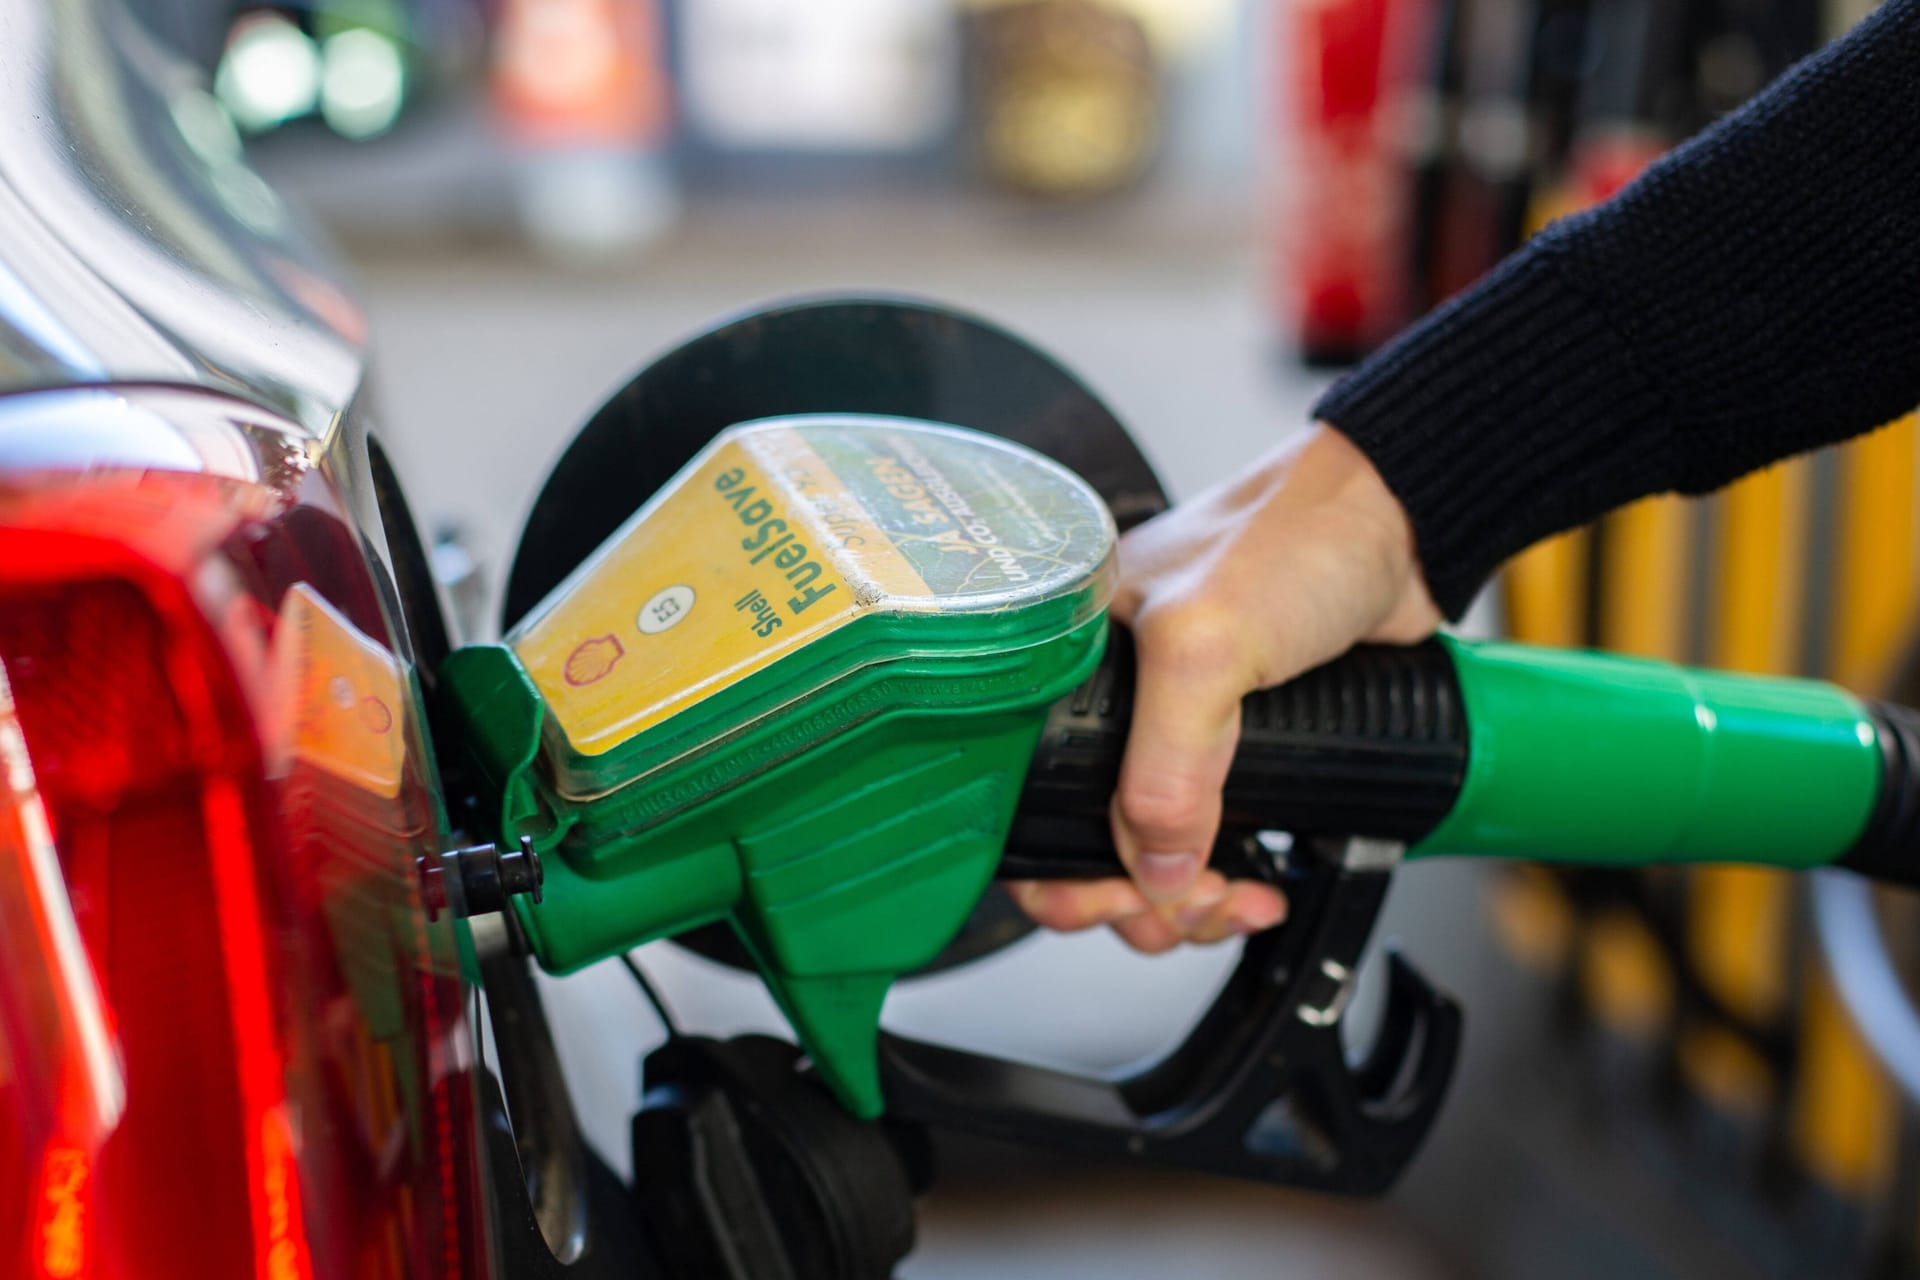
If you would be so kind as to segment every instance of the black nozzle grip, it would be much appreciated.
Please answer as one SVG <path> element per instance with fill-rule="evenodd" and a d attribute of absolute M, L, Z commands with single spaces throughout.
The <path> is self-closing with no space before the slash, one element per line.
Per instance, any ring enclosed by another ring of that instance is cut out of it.
<path fill-rule="evenodd" d="M 1363 836 L 1411 844 L 1430 832 L 1450 810 L 1460 790 L 1467 763 L 1468 727 L 1453 660 L 1443 642 L 1431 640 L 1412 646 L 1366 645 L 1278 687 L 1250 694 L 1243 702 L 1241 740 L 1224 788 L 1222 835 L 1212 862 L 1231 877 L 1260 875 L 1269 864 L 1253 837 L 1264 831 L 1285 831 L 1297 837 Z M 1136 659 L 1130 634 L 1115 627 L 1103 662 L 1090 679 L 1052 709 L 1033 759 L 1000 868 L 1001 878 L 1087 878 L 1123 874 L 1108 828 L 1108 805 L 1117 785 L 1133 704 Z"/>

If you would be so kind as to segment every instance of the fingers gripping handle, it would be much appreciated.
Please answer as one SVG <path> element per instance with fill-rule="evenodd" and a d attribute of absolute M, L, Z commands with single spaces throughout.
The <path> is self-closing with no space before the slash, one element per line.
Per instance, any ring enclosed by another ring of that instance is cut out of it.
<path fill-rule="evenodd" d="M 1212 863 L 1230 877 L 1268 878 L 1254 836 L 1261 831 L 1286 831 L 1298 836 L 1368 836 L 1411 844 L 1432 830 L 1450 810 L 1463 782 L 1468 758 L 1468 728 L 1453 658 L 1444 644 L 1432 640 L 1412 647 L 1367 645 L 1279 687 L 1252 693 L 1243 703 L 1241 740 L 1225 785 L 1222 836 Z M 1132 709 L 1135 674 L 1134 646 L 1128 632 L 1114 628 L 1106 657 L 1091 678 L 1053 708 L 1035 753 L 999 872 L 1004 879 L 1091 878 L 1124 874 L 1108 828 L 1108 805 L 1117 785 Z"/>

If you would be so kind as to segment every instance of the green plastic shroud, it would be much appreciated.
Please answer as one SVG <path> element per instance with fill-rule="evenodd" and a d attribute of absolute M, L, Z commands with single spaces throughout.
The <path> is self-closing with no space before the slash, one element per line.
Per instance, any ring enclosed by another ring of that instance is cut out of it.
<path fill-rule="evenodd" d="M 1831 683 L 1712 672 L 1632 657 L 1446 638 L 1460 685 L 1469 731 L 1468 769 L 1457 799 L 1441 824 L 1410 850 L 1410 856 L 1453 855 L 1509 857 L 1603 866 L 1638 866 L 1674 862 L 1735 862 L 1803 869 L 1831 864 L 1855 844 L 1874 809 L 1881 783 L 1882 756 L 1873 722 L 1860 701 Z"/>
<path fill-rule="evenodd" d="M 876 1038 L 882 1002 L 894 977 L 930 962 L 958 931 L 993 876 L 1047 708 L 1091 674 L 1103 651 L 1115 531 L 1105 504 L 1076 476 L 1032 451 L 986 435 L 894 419 L 783 419 L 726 431 L 501 644 L 457 651 L 443 669 L 469 751 L 498 803 L 497 827 L 508 840 L 530 835 L 546 866 L 542 903 L 517 900 L 519 918 L 542 966 L 560 973 L 720 918 L 730 921 L 826 1081 L 856 1114 L 881 1112 Z M 632 696 L 591 701 L 617 677 Z M 681 600 L 667 627 L 658 618 L 661 598 Z M 833 559 L 819 577 L 804 571 L 813 557 Z M 794 556 L 759 555 L 784 541 Z"/>

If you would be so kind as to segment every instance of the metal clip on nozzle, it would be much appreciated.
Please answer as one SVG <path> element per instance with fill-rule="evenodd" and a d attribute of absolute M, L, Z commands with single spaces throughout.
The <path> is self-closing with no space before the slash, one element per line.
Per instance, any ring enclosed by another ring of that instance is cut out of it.
<path fill-rule="evenodd" d="M 422 899 L 431 922 L 445 909 L 458 919 L 505 910 L 511 897 L 525 894 L 535 903 L 542 901 L 543 869 L 530 837 L 522 835 L 516 851 L 502 853 L 494 843 L 450 850 L 418 860 Z"/>

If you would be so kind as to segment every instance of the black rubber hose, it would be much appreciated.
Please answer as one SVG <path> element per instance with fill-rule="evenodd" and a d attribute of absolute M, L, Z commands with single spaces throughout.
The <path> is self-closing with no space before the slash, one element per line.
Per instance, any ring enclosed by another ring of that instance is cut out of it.
<path fill-rule="evenodd" d="M 1875 808 L 1854 846 L 1837 863 L 1873 879 L 1912 887 L 1920 886 L 1920 710 L 1883 702 L 1868 705 L 1881 750 L 1881 784 Z"/>

